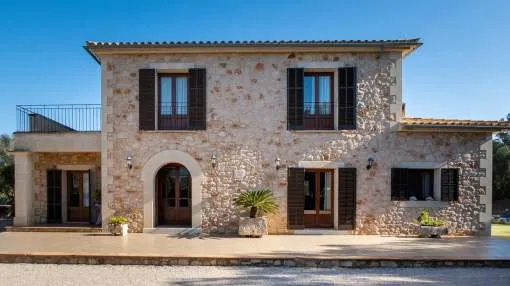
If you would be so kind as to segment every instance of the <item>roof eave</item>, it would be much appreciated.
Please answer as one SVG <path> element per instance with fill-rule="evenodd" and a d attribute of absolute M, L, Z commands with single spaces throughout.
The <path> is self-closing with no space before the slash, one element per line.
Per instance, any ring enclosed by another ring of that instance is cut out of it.
<path fill-rule="evenodd" d="M 98 56 L 86 45 L 84 46 L 83 47 L 88 54 L 100 65 L 101 65 L 101 62 Z"/>
<path fill-rule="evenodd" d="M 446 125 L 424 124 L 403 124 L 401 123 L 396 131 L 401 132 L 475 132 L 486 133 L 501 132 L 510 129 L 510 127 L 502 126 L 485 126 L 481 125 L 477 126 L 469 125 Z"/>
<path fill-rule="evenodd" d="M 100 54 L 166 53 L 234 53 L 238 52 L 243 53 L 277 53 L 300 52 L 382 52 L 400 51 L 404 58 L 422 45 L 419 39 L 411 39 L 411 40 L 399 42 L 363 42 L 317 43 L 312 42 L 286 43 L 244 43 L 210 44 L 203 43 L 175 44 L 169 44 L 149 43 L 145 44 L 135 43 L 128 43 L 114 44 L 110 43 L 86 42 L 85 49 L 94 59 L 96 62 L 100 63 Z"/>

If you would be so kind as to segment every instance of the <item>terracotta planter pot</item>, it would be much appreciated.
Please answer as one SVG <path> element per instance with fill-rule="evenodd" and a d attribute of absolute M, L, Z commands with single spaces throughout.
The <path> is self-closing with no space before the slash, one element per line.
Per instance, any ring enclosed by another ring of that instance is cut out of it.
<path fill-rule="evenodd" d="M 124 224 L 109 224 L 108 227 L 108 231 L 112 234 L 116 236 L 120 235 L 122 236 L 126 236 L 128 233 L 128 224 L 126 223 Z"/>

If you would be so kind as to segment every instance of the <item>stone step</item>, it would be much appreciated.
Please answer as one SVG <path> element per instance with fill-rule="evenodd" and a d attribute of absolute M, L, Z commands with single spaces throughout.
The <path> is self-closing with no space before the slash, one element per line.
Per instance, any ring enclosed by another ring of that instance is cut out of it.
<path fill-rule="evenodd" d="M 97 226 L 67 225 L 61 226 L 6 226 L 4 231 L 11 232 L 80 232 L 85 233 L 98 232 L 102 232 L 102 228 Z"/>
<path fill-rule="evenodd" d="M 30 263 L 53 264 L 86 264 L 95 265 L 99 264 L 118 265 L 151 265 L 214 266 L 270 266 L 331 268 L 335 267 L 346 268 L 404 268 L 427 267 L 493 267 L 510 268 L 510 259 L 497 259 L 447 258 L 443 259 L 422 257 L 413 259 L 405 258 L 370 257 L 360 258 L 328 258 L 306 257 L 279 257 L 275 256 L 267 257 L 180 257 L 149 255 L 109 254 L 105 255 L 95 254 L 55 253 L 48 254 L 42 253 L 0 253 L 0 263 Z"/>
<path fill-rule="evenodd" d="M 199 236 L 203 233 L 202 232 L 201 228 L 190 228 L 170 227 L 159 227 L 155 228 L 144 228 L 143 231 L 144 233 L 163 234 L 167 234 L 173 236 L 188 236 L 190 237 Z"/>

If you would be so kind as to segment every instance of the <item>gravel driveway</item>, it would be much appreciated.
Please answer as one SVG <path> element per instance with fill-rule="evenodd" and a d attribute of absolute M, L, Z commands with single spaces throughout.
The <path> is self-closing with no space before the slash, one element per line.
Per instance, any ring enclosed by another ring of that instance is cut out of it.
<path fill-rule="evenodd" d="M 434 268 L 398 269 L 326 269 L 273 267 L 269 268 L 251 267 L 211 267 L 189 266 L 121 266 L 99 265 L 47 265 L 25 264 L 0 264 L 0 285 L 95 285 L 241 285 L 294 285 L 298 284 L 315 285 L 469 285 L 510 285 L 510 269 L 481 268 Z"/>

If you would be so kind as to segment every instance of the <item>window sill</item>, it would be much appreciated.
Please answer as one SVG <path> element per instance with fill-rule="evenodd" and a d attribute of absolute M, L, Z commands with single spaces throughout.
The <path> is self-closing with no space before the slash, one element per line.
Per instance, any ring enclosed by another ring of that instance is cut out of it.
<path fill-rule="evenodd" d="M 201 133 L 207 131 L 205 130 L 139 130 L 140 133 Z"/>
<path fill-rule="evenodd" d="M 392 201 L 399 203 L 399 206 L 405 208 L 419 208 L 417 207 L 424 208 L 428 208 L 426 207 L 433 208 L 442 208 L 448 206 L 449 202 L 439 201 Z"/>
<path fill-rule="evenodd" d="M 352 131 L 355 129 L 350 129 L 352 130 L 289 130 L 290 132 L 295 133 L 330 133 L 340 133 L 346 131 Z"/>

